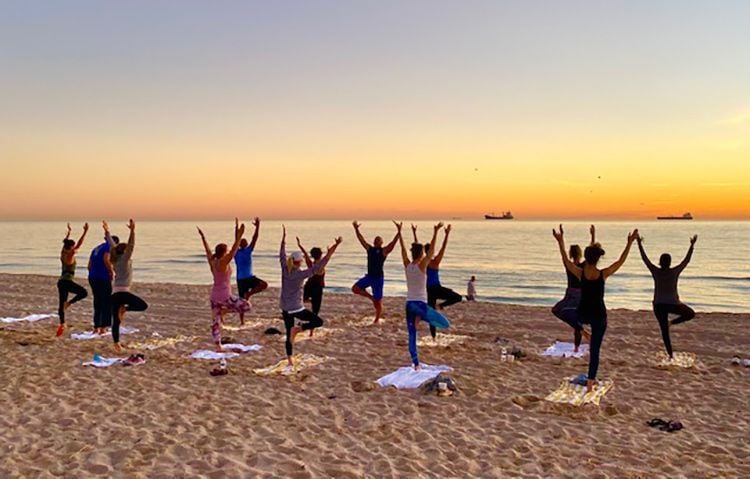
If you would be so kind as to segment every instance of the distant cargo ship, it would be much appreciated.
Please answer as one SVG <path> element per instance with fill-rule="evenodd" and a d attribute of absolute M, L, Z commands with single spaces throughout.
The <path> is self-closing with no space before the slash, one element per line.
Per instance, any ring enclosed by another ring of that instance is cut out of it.
<path fill-rule="evenodd" d="M 685 213 L 681 216 L 661 216 L 657 217 L 657 220 L 693 220 L 693 216 L 688 212 L 689 213 Z"/>
<path fill-rule="evenodd" d="M 508 212 L 504 212 L 501 216 L 498 216 L 493 213 L 492 215 L 488 214 L 485 214 L 485 219 L 488 220 L 510 220 L 515 219 L 510 211 L 506 211 Z"/>

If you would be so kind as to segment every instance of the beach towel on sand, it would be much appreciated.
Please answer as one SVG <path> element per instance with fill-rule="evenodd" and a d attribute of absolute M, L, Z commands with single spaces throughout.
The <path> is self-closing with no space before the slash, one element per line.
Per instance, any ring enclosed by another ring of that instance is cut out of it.
<path fill-rule="evenodd" d="M 431 337 L 425 336 L 421 337 L 417 342 L 418 347 L 447 347 L 454 344 L 462 344 L 471 339 L 469 336 L 443 334 L 437 333 L 435 340 Z"/>
<path fill-rule="evenodd" d="M 172 346 L 184 342 L 191 342 L 198 338 L 194 336 L 188 336 L 178 335 L 174 337 L 159 337 L 157 332 L 154 337 L 141 342 L 132 343 L 128 346 L 133 349 L 140 349 L 153 350 L 168 346 Z"/>
<path fill-rule="evenodd" d="M 697 357 L 695 354 L 686 352 L 673 352 L 673 358 L 670 359 L 668 355 L 664 352 L 659 352 L 657 355 L 657 365 L 661 367 L 673 367 L 690 368 L 694 367 L 697 361 Z"/>
<path fill-rule="evenodd" d="M 92 331 L 88 331 L 81 333 L 72 333 L 70 336 L 71 339 L 78 340 L 86 340 L 100 338 L 104 337 L 111 336 L 111 330 L 112 329 L 108 328 L 105 334 L 98 334 Z M 124 326 L 120 328 L 120 335 L 132 334 L 138 332 L 139 330 L 132 327 Z"/>
<path fill-rule="evenodd" d="M 551 402 L 579 406 L 583 404 L 592 403 L 598 406 L 601 399 L 609 390 L 613 388 L 613 381 L 608 379 L 604 380 L 597 380 L 594 390 L 590 393 L 587 392 L 587 387 L 582 385 L 572 384 L 571 381 L 575 377 L 570 377 L 564 378 L 559 388 L 548 395 L 545 399 Z"/>
<path fill-rule="evenodd" d="M 419 371 L 415 370 L 412 366 L 406 367 L 402 367 L 391 373 L 382 377 L 376 381 L 381 387 L 388 387 L 393 386 L 399 389 L 412 389 L 417 388 L 426 381 L 431 380 L 443 372 L 453 371 L 451 367 L 444 365 L 431 366 L 423 363 Z"/>
<path fill-rule="evenodd" d="M 321 357 L 310 354 L 297 354 L 292 357 L 294 366 L 289 366 L 286 359 L 281 360 L 273 365 L 263 368 L 254 369 L 253 371 L 256 375 L 263 376 L 274 376 L 278 375 L 285 376 L 290 376 L 295 375 L 304 369 L 318 365 L 331 359 L 327 357 Z"/>
<path fill-rule="evenodd" d="M 543 356 L 556 357 L 564 357 L 581 358 L 588 354 L 589 348 L 589 344 L 580 344 L 578 353 L 574 352 L 574 343 L 556 341 L 555 343 L 545 350 L 542 354 Z"/>
<path fill-rule="evenodd" d="M 6 323 L 27 322 L 33 322 L 41 320 L 53 318 L 57 318 L 59 315 L 51 313 L 49 314 L 34 314 L 23 317 L 18 318 L 10 317 L 6 317 L 0 318 L 0 322 Z"/>
<path fill-rule="evenodd" d="M 92 361 L 81 363 L 85 366 L 92 366 L 98 368 L 104 368 L 109 367 L 115 364 L 121 364 L 125 366 L 137 365 L 145 363 L 145 358 L 141 355 L 133 355 L 129 357 L 111 358 L 105 358 L 95 353 Z"/>
<path fill-rule="evenodd" d="M 237 357 L 241 354 L 243 354 L 262 349 L 262 346 L 257 344 L 247 345 L 232 343 L 232 344 L 223 344 L 224 351 L 220 352 L 209 350 L 199 350 L 191 354 L 191 358 L 196 359 L 203 359 L 210 360 L 225 359 Z"/>

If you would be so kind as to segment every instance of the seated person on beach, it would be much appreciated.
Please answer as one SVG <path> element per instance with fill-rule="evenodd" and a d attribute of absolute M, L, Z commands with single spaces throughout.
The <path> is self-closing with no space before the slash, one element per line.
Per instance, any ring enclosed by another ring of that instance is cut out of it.
<path fill-rule="evenodd" d="M 663 341 L 667 353 L 672 359 L 673 353 L 670 335 L 670 325 L 674 325 L 689 321 L 695 317 L 694 310 L 680 301 L 677 287 L 680 274 L 688 265 L 692 257 L 697 239 L 697 235 L 691 238 L 688 251 L 682 262 L 675 267 L 671 269 L 671 255 L 665 253 L 661 255 L 658 268 L 649 259 L 643 246 L 643 238 L 638 235 L 637 242 L 642 260 L 652 275 L 655 287 L 653 302 L 653 310 L 660 327 Z M 670 322 L 669 317 L 671 313 L 679 316 Z"/>
<path fill-rule="evenodd" d="M 470 279 L 467 283 L 467 290 L 466 299 L 471 302 L 476 301 L 476 290 L 475 285 L 476 277 L 472 275 Z"/>
<path fill-rule="evenodd" d="M 366 297 L 372 301 L 375 311 L 375 318 L 373 323 L 377 324 L 382 314 L 382 303 L 384 284 L 384 271 L 383 267 L 388 255 L 392 252 L 398 240 L 398 232 L 389 244 L 383 247 L 383 239 L 380 235 L 375 237 L 372 246 L 367 242 L 360 231 L 360 224 L 355 221 L 352 224 L 355 230 L 356 236 L 360 243 L 367 252 L 367 274 L 356 282 L 352 287 L 352 293 Z M 371 289 L 372 293 L 367 292 L 367 288 Z"/>

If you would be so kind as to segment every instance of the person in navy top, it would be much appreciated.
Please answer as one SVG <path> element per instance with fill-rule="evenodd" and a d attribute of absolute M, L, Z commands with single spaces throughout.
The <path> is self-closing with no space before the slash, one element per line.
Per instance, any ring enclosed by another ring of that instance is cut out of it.
<path fill-rule="evenodd" d="M 94 248 L 91 253 L 88 264 L 88 279 L 93 295 L 93 299 L 94 311 L 93 315 L 94 331 L 99 334 L 106 334 L 106 329 L 112 325 L 112 312 L 111 303 L 113 270 L 110 258 L 110 253 L 111 249 L 109 244 L 106 240 Z M 112 239 L 115 244 L 119 243 L 119 238 L 112 235 Z"/>
<path fill-rule="evenodd" d="M 252 269 L 252 255 L 256 245 L 259 235 L 260 220 L 257 216 L 252 223 L 255 228 L 250 244 L 244 237 L 240 243 L 240 247 L 236 253 L 234 259 L 236 266 L 236 274 L 238 293 L 239 296 L 247 300 L 252 296 L 268 288 L 268 283 L 254 275 Z"/>

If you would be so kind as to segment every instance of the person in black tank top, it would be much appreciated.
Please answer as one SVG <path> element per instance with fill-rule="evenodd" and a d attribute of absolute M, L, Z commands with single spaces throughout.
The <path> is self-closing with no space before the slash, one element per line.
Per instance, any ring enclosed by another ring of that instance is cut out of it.
<path fill-rule="evenodd" d="M 588 246 L 584 252 L 585 262 L 582 267 L 576 266 L 566 255 L 563 228 L 560 224 L 560 231 L 553 230 L 553 235 L 557 241 L 563 261 L 567 270 L 581 281 L 581 299 L 578 308 L 578 314 L 581 321 L 591 323 L 591 331 L 590 352 L 587 387 L 589 392 L 592 391 L 598 370 L 601 347 L 607 326 L 607 313 L 604 301 L 605 283 L 606 279 L 617 271 L 624 263 L 628 255 L 633 242 L 638 236 L 638 229 L 628 234 L 627 243 L 618 260 L 607 268 L 598 269 L 597 265 L 599 260 L 605 253 L 598 243 Z"/>
<path fill-rule="evenodd" d="M 578 316 L 578 306 L 580 302 L 581 292 L 581 280 L 574 274 L 566 269 L 565 270 L 567 277 L 567 287 L 564 298 L 554 305 L 551 311 L 557 318 L 563 321 L 572 327 L 574 331 L 574 351 L 578 352 L 583 336 L 590 342 L 590 335 L 583 327 L 583 325 Z M 568 254 L 571 261 L 578 267 L 582 267 L 582 251 L 579 245 L 571 245 Z M 595 225 L 590 225 L 591 240 L 590 245 L 595 244 Z"/>

